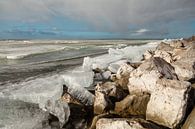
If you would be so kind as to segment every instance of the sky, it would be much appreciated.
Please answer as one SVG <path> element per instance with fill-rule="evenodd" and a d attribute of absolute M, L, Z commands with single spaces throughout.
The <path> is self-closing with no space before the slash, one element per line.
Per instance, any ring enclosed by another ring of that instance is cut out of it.
<path fill-rule="evenodd" d="M 195 0 L 0 0 L 0 39 L 152 39 L 175 38 L 189 37 L 195 34 Z"/>

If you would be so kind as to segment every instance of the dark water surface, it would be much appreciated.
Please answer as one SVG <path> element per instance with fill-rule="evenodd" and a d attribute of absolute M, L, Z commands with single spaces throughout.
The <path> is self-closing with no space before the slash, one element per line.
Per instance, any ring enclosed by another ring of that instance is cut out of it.
<path fill-rule="evenodd" d="M 82 64 L 83 58 L 87 56 L 95 56 L 107 53 L 108 48 L 122 48 L 126 46 L 133 45 L 138 45 L 149 42 L 148 40 L 138 41 L 125 40 L 123 41 L 107 41 L 103 40 L 101 41 L 97 41 L 79 41 L 72 43 L 67 43 L 62 42 L 58 43 L 50 41 L 45 42 L 41 41 L 31 41 L 30 43 L 25 41 L 13 41 L 9 42 L 5 41 L 0 41 L 0 85 L 3 85 L 7 83 L 13 83 L 22 81 L 27 78 L 43 76 L 43 75 L 55 72 L 58 73 Z M 7 59 L 6 57 L 12 58 L 14 59 Z"/>

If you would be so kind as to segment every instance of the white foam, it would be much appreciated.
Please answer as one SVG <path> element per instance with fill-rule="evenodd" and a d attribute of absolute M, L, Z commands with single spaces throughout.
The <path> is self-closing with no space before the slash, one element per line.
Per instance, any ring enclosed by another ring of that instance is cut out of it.
<path fill-rule="evenodd" d="M 0 51 L 0 58 L 13 59 L 20 59 L 30 55 L 37 54 L 47 53 L 50 52 L 62 50 L 66 48 L 67 47 L 65 47 L 61 45 L 36 45 L 30 46 L 32 45 L 20 46 L 15 45 L 17 46 L 10 45 L 6 45 L 8 46 L 1 46 Z"/>

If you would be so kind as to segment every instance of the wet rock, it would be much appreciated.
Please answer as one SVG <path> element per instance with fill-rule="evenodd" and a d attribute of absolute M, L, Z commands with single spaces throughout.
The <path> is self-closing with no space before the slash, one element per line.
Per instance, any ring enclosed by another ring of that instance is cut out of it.
<path fill-rule="evenodd" d="M 142 119 L 132 119 L 128 118 L 130 119 L 122 118 L 101 118 L 103 119 L 99 119 L 96 124 L 96 129 L 164 129 L 155 125 Z"/>
<path fill-rule="evenodd" d="M 193 36 L 187 39 L 186 40 L 186 41 L 191 42 L 191 41 L 195 41 L 195 36 Z"/>
<path fill-rule="evenodd" d="M 195 79 L 195 58 L 188 58 L 184 59 L 181 59 L 177 61 L 172 64 L 175 70 L 175 72 L 177 75 L 179 79 L 179 80 L 183 80 L 187 81 L 193 79 Z"/>
<path fill-rule="evenodd" d="M 48 121 L 49 113 L 44 111 L 40 109 L 38 104 L 34 104 L 21 101 L 17 100 L 0 99 L 0 128 L 3 129 L 48 129 L 50 128 L 49 125 Z"/>
<path fill-rule="evenodd" d="M 127 85 L 129 81 L 129 79 L 130 73 L 135 69 L 129 64 L 125 64 L 121 65 L 121 66 L 117 72 L 116 77 L 117 78 L 116 83 L 118 84 L 125 89 L 127 89 Z"/>
<path fill-rule="evenodd" d="M 111 101 L 110 101 L 108 96 L 104 93 L 97 91 L 95 93 L 94 109 L 94 113 L 97 114 L 101 114 L 108 111 L 110 108 L 111 110 L 112 105 Z"/>
<path fill-rule="evenodd" d="M 192 44 L 188 46 L 184 49 L 178 49 L 181 51 L 176 50 L 178 51 L 175 50 L 174 54 L 176 59 L 178 60 L 181 59 L 189 59 L 190 58 L 194 60 L 195 58 L 195 43 L 193 44 Z"/>
<path fill-rule="evenodd" d="M 153 62 L 155 66 L 155 67 L 161 75 L 165 78 L 170 79 L 174 79 L 178 80 L 177 74 L 175 73 L 175 69 L 174 68 L 171 64 L 167 62 L 163 59 L 159 57 L 155 57 L 153 58 Z"/>
<path fill-rule="evenodd" d="M 91 125 L 89 129 L 96 129 L 96 124 L 99 119 L 104 118 L 112 118 L 113 116 L 113 115 L 109 113 L 111 112 L 106 112 L 108 113 L 100 114 L 98 115 L 93 118 Z"/>
<path fill-rule="evenodd" d="M 185 122 L 185 123 L 182 128 L 183 129 L 194 129 L 195 125 L 195 108 L 194 108 L 191 113 L 188 117 L 186 121 Z"/>
<path fill-rule="evenodd" d="M 166 51 L 169 52 L 173 51 L 174 48 L 169 45 L 171 44 L 164 43 L 162 42 L 157 46 L 156 50 Z"/>
<path fill-rule="evenodd" d="M 194 92 L 194 94 L 191 96 L 193 96 L 192 101 L 194 102 L 193 105 L 195 105 L 195 86 L 195 82 L 193 83 L 192 84 L 192 92 Z"/>
<path fill-rule="evenodd" d="M 147 50 L 143 55 L 143 60 L 147 60 L 153 57 L 154 53 L 153 51 L 149 50 Z"/>
<path fill-rule="evenodd" d="M 185 47 L 186 41 L 182 40 L 177 40 L 170 43 L 170 45 L 171 47 L 176 48 L 181 48 Z"/>
<path fill-rule="evenodd" d="M 143 56 L 144 58 L 144 60 L 148 60 L 152 58 L 153 57 L 159 57 L 163 59 L 169 63 L 173 62 L 174 60 L 172 53 L 174 52 L 170 51 L 172 52 L 168 51 L 167 51 L 159 49 L 160 50 L 156 49 L 158 50 L 152 51 L 149 50 L 145 52 Z"/>
<path fill-rule="evenodd" d="M 73 98 L 70 94 L 66 93 L 64 93 L 63 97 L 62 95 L 62 100 L 66 102 L 66 103 L 70 103 L 81 104 L 80 102 Z"/>
<path fill-rule="evenodd" d="M 173 128 L 179 125 L 182 121 L 185 115 L 186 111 L 187 103 L 189 99 L 189 93 L 191 89 L 190 85 L 192 85 L 188 82 L 175 80 L 164 79 L 160 79 L 157 81 L 157 85 L 154 92 L 151 95 L 150 100 L 147 106 L 146 117 L 146 119 L 154 122 L 161 125 L 171 128 Z"/>
<path fill-rule="evenodd" d="M 148 60 L 143 63 L 136 69 L 130 74 L 128 86 L 128 91 L 129 89 L 130 94 L 137 93 L 141 93 L 146 92 L 150 93 L 154 90 L 156 86 L 156 82 L 159 78 L 160 76 L 161 78 L 161 74 L 156 70 L 155 69 L 153 64 L 151 60 Z"/>
<path fill-rule="evenodd" d="M 123 77 L 121 78 L 116 80 L 115 82 L 125 90 L 129 89 L 128 88 L 127 85 L 129 82 L 129 76 L 125 76 L 127 77 Z"/>
<path fill-rule="evenodd" d="M 116 128 L 125 129 L 129 129 L 130 127 L 129 121 L 128 120 L 124 120 L 120 119 L 121 120 L 117 119 L 109 119 L 103 118 L 99 120 L 98 120 L 96 124 L 96 129 L 118 129 Z"/>
<path fill-rule="evenodd" d="M 118 85 L 114 82 L 104 82 L 106 83 L 101 83 L 96 86 L 96 92 L 101 92 L 103 93 L 111 99 L 111 100 L 115 101 L 119 101 L 123 99 L 126 95 L 126 94 L 121 87 L 117 86 Z"/>
<path fill-rule="evenodd" d="M 71 103 L 69 103 L 70 111 L 70 115 L 68 123 L 62 128 L 65 129 L 89 129 L 87 128 L 90 122 L 91 122 L 92 116 L 92 109 L 86 108 L 85 106 L 77 104 Z"/>
<path fill-rule="evenodd" d="M 111 109 L 113 109 L 113 103 L 117 102 L 115 101 L 119 101 L 122 100 L 125 96 L 126 98 L 127 93 L 125 93 L 121 87 L 117 86 L 118 85 L 114 82 L 104 82 L 106 83 L 101 83 L 96 86 L 95 94 L 94 111 L 95 114 L 101 114 L 106 112 Z"/>
<path fill-rule="evenodd" d="M 112 74 L 110 78 L 111 81 L 116 82 L 117 80 L 116 74 Z"/>
<path fill-rule="evenodd" d="M 88 129 L 87 122 L 83 119 L 75 121 L 74 121 L 70 124 L 66 125 L 65 128 L 62 129 Z M 58 129 L 58 128 L 57 127 L 57 129 Z"/>
<path fill-rule="evenodd" d="M 124 63 L 126 64 L 122 64 L 118 70 L 116 74 L 117 79 L 119 79 L 123 77 L 129 76 L 130 74 L 134 69 L 129 63 Z"/>
<path fill-rule="evenodd" d="M 148 60 L 147 60 L 140 65 L 140 67 L 139 67 L 130 74 L 129 82 L 128 87 L 130 92 L 136 91 L 136 90 L 140 92 L 142 91 L 144 92 L 148 92 L 150 93 L 154 88 L 156 84 L 157 79 L 161 78 L 162 77 L 170 79 L 178 79 L 177 74 L 176 74 L 173 66 L 162 58 L 158 57 L 154 57 Z"/>
<path fill-rule="evenodd" d="M 70 114 L 70 110 L 68 104 L 64 101 L 60 99 L 55 101 L 48 100 L 45 109 L 46 107 L 46 110 L 50 112 L 52 114 L 57 117 L 60 123 L 61 127 L 68 121 Z"/>
<path fill-rule="evenodd" d="M 144 115 L 146 114 L 146 110 L 148 102 L 150 98 L 150 95 L 148 94 L 138 94 L 136 95 L 129 95 L 121 101 L 120 102 L 116 102 L 115 105 L 115 111 L 118 115 L 119 114 L 124 117 L 129 117 L 131 115 Z"/>
<path fill-rule="evenodd" d="M 166 62 L 171 63 L 173 62 L 173 58 L 171 53 L 166 51 L 158 50 L 156 50 L 154 54 L 154 57 L 159 57 L 165 60 Z"/>
<path fill-rule="evenodd" d="M 143 63 L 139 62 L 133 62 L 135 63 L 130 63 L 131 66 L 135 69 L 136 69 Z"/>
<path fill-rule="evenodd" d="M 186 51 L 186 48 L 181 48 L 183 49 L 180 48 L 178 49 L 174 49 L 173 52 L 172 57 L 173 55 L 173 60 L 176 61 L 180 59 L 181 59 L 181 55 Z"/>
<path fill-rule="evenodd" d="M 153 57 L 159 57 L 163 59 L 169 63 L 171 63 L 175 60 L 174 59 L 172 55 L 172 52 L 161 50 L 157 50 L 155 51 L 146 51 L 143 56 L 144 58 L 144 60 L 148 60 L 152 58 Z"/>

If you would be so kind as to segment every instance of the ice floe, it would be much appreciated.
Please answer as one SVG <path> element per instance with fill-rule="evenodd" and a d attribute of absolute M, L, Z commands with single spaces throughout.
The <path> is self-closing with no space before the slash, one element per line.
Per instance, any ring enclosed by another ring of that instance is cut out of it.
<path fill-rule="evenodd" d="M 63 124 L 67 121 L 70 114 L 69 108 L 67 104 L 67 103 L 60 102 L 59 99 L 61 98 L 63 91 L 63 89 L 64 81 L 62 77 L 58 75 L 55 75 L 47 77 L 39 78 L 38 78 L 34 80 L 31 80 L 16 84 L 14 84 L 10 87 L 4 90 L 0 91 L 0 99 L 5 99 L 14 101 L 18 101 L 18 100 L 31 104 L 37 104 L 39 108 L 43 110 L 43 111 L 47 111 L 59 118 L 60 122 Z"/>

